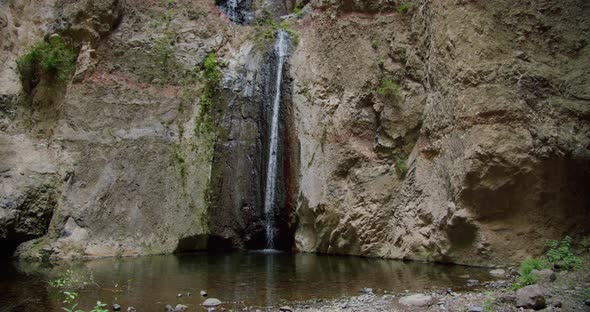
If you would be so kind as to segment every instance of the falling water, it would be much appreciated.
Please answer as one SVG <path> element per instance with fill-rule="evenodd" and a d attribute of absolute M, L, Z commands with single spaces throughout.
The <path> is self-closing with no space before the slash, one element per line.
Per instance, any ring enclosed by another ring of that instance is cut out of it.
<path fill-rule="evenodd" d="M 237 24 L 246 24 L 250 22 L 253 17 L 252 13 L 250 12 L 251 6 L 251 0 L 217 0 L 216 4 L 225 15 L 233 22 Z"/>
<path fill-rule="evenodd" d="M 238 1 L 240 0 L 228 0 L 227 3 L 227 14 L 230 20 L 236 22 L 238 21 Z"/>
<path fill-rule="evenodd" d="M 272 108 L 272 114 L 270 138 L 268 161 L 264 208 L 266 223 L 266 228 L 267 248 L 271 249 L 274 248 L 274 241 L 275 231 L 274 208 L 276 188 L 278 147 L 279 117 L 281 98 L 281 90 L 283 71 L 284 60 L 286 56 L 288 47 L 288 34 L 284 31 L 279 29 L 274 47 L 277 60 L 276 67 L 275 90 Z"/>

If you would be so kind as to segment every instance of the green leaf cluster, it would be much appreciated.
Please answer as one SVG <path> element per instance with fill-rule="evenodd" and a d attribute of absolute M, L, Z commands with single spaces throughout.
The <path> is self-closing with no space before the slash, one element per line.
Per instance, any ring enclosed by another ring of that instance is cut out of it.
<path fill-rule="evenodd" d="M 65 42 L 58 36 L 54 36 L 45 41 L 39 42 L 29 49 L 29 51 L 17 59 L 17 68 L 21 81 L 25 87 L 25 89 L 29 91 L 38 83 L 41 78 L 45 78 L 50 81 L 67 81 L 76 70 L 76 52 L 65 44 Z"/>
<path fill-rule="evenodd" d="M 581 257 L 575 255 L 572 250 L 572 238 L 569 236 L 565 236 L 561 241 L 553 240 L 548 240 L 546 243 L 547 247 L 549 248 L 546 254 L 546 257 L 549 262 L 554 265 L 554 267 L 568 271 L 577 269 L 581 269 L 583 261 Z"/>

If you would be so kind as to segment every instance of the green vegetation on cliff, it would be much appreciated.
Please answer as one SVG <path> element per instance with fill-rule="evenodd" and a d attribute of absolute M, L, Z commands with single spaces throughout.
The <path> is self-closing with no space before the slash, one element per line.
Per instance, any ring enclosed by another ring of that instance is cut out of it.
<path fill-rule="evenodd" d="M 215 100 L 217 99 L 218 88 L 222 77 L 216 55 L 213 53 L 209 53 L 204 59 L 202 63 L 202 78 L 204 82 L 204 87 L 203 87 L 199 102 L 200 107 L 199 109 L 199 113 L 196 120 L 196 126 L 195 131 L 202 133 L 208 133 L 212 131 L 213 123 L 212 116 L 212 112 Z"/>
<path fill-rule="evenodd" d="M 25 54 L 18 58 L 17 63 L 17 70 L 24 88 L 29 92 L 43 77 L 51 82 L 60 81 L 67 81 L 76 70 L 76 54 L 73 49 L 69 48 L 63 40 L 58 36 L 52 36 L 49 40 L 40 42 L 36 44 Z"/>

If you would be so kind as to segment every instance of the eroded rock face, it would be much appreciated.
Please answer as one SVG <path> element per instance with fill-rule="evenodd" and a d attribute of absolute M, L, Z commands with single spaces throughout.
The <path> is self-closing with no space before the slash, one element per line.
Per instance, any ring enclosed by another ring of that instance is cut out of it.
<path fill-rule="evenodd" d="M 590 199 L 582 189 L 590 180 L 588 104 L 584 89 L 588 80 L 588 17 L 589 7 L 581 1 L 536 4 L 530 7 L 502 0 L 491 3 L 422 1 L 405 14 L 368 15 L 362 4 L 333 0 L 326 9 L 336 9 L 331 17 L 316 11 L 301 22 L 301 42 L 293 57 L 294 103 L 299 114 L 298 135 L 301 146 L 301 195 L 297 212 L 299 223 L 296 239 L 299 250 L 443 261 L 482 265 L 516 262 L 526 256 L 540 252 L 545 238 L 555 238 L 567 233 L 583 233 L 589 230 L 584 221 L 590 214 Z M 403 177 L 403 162 L 407 158 L 408 173 Z M 347 14 L 340 7 L 353 7 Z M 383 92 L 389 84 L 392 92 Z"/>
<path fill-rule="evenodd" d="M 295 230 L 296 249 L 303 251 L 361 255 L 485 265 L 513 263 L 541 251 L 545 239 L 588 232 L 590 198 L 585 189 L 590 181 L 589 69 L 590 8 L 583 0 L 519 3 L 512 1 L 418 1 L 404 13 L 392 1 L 312 0 L 301 19 L 288 17 L 289 28 L 298 34 L 285 79 L 282 167 L 281 221 Z M 260 240 L 264 168 L 259 160 L 266 157 L 263 90 L 265 60 L 262 53 L 251 53 L 258 29 L 230 24 L 210 2 L 178 0 L 170 4 L 135 1 L 6 1 L 0 4 L 0 127 L 2 194 L 4 237 L 18 237 L 17 241 L 45 235 L 19 249 L 21 256 L 35 256 L 42 248 L 56 257 L 126 255 L 195 250 L 206 247 L 209 235 L 242 247 Z M 15 71 L 15 59 L 33 43 L 56 31 L 79 47 L 77 71 L 71 84 L 55 88 L 43 81 L 25 98 Z M 198 126 L 203 82 L 196 76 L 207 53 L 215 53 L 224 67 L 224 93 L 226 106 L 215 107 L 214 132 L 202 132 Z M 305 1 L 270 2 L 253 0 L 259 12 L 266 9 L 277 17 Z"/>
<path fill-rule="evenodd" d="M 57 205 L 57 187 L 59 174 L 56 167 L 52 162 L 52 151 L 46 146 L 40 143 L 33 143 L 24 136 L 20 135 L 8 136 L 3 134 L 0 138 L 0 177 L 2 184 L 0 191 L 0 242 L 3 246 L 2 253 L 10 254 L 19 244 L 28 240 L 42 236 L 47 233 L 51 218 Z"/>

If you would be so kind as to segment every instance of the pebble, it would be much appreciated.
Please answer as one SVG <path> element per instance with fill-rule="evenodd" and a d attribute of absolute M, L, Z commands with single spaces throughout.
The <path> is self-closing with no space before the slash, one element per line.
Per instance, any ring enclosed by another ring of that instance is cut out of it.
<path fill-rule="evenodd" d="M 115 311 L 121 311 L 121 306 L 118 304 L 113 304 L 112 306 L 112 310 Z"/>
<path fill-rule="evenodd" d="M 494 276 L 504 276 L 506 273 L 506 271 L 502 269 L 494 269 L 496 270 L 491 270 L 489 273 Z"/>
<path fill-rule="evenodd" d="M 182 297 L 182 294 L 178 293 L 177 296 L 178 297 Z"/>
<path fill-rule="evenodd" d="M 201 289 L 200 294 L 202 297 L 207 297 L 207 295 L 208 295 L 206 291 L 202 290 Z"/>
<path fill-rule="evenodd" d="M 166 305 L 165 308 L 165 312 L 174 312 L 174 309 L 170 306 L 172 305 Z"/>
<path fill-rule="evenodd" d="M 360 289 L 359 292 L 365 294 L 371 294 L 372 296 L 373 292 L 373 289 L 371 288 L 365 288 L 367 287 Z"/>
<path fill-rule="evenodd" d="M 133 307 L 128 307 L 127 310 L 127 312 L 136 312 L 136 309 Z"/>
<path fill-rule="evenodd" d="M 281 312 L 293 312 L 293 309 L 291 307 L 287 306 L 282 306 L 284 307 L 280 307 L 279 310 Z"/>
<path fill-rule="evenodd" d="M 468 305 L 468 312 L 483 312 L 483 308 L 478 306 L 474 306 L 470 305 L 469 307 Z"/>

